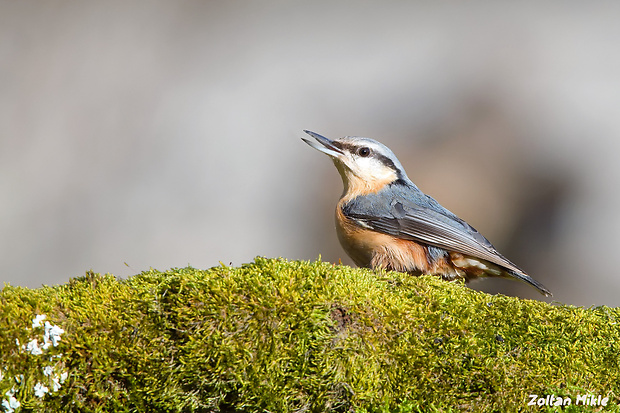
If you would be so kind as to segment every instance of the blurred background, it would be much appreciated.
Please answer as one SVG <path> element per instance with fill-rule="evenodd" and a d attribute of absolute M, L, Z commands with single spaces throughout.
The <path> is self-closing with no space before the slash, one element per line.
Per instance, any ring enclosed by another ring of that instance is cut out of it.
<path fill-rule="evenodd" d="M 620 254 L 620 52 L 619 5 L 611 3 L 383 2 L 213 2 L 191 1 L 157 2 L 1 1 L 0 14 L 0 282 L 32 287 L 62 283 L 89 270 L 127 277 L 153 267 L 161 270 L 189 265 L 200 268 L 249 262 L 258 256 L 350 262 L 337 242 L 332 215 L 343 185 L 330 160 L 301 141 L 304 128 L 332 137 L 355 135 L 376 138 L 393 149 L 416 185 L 482 232 L 503 253 L 554 292 L 553 300 L 573 305 L 620 305 L 620 274 L 613 257 Z M 487 279 L 472 284 L 473 288 L 543 300 L 533 288 L 517 282 Z"/>

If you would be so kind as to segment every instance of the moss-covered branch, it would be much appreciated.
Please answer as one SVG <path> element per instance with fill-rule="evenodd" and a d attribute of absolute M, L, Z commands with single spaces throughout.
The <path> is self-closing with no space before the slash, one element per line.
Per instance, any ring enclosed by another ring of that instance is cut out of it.
<path fill-rule="evenodd" d="M 204 271 L 190 268 L 146 272 L 123 281 L 91 273 L 60 286 L 31 289 L 6 286 L 0 293 L 0 397 L 5 411 L 152 411 L 261 411 L 280 412 L 327 411 L 527 411 L 530 394 L 568 398 L 572 403 L 566 411 L 583 411 L 584 406 L 576 405 L 578 396 L 591 395 L 609 398 L 605 410 L 618 411 L 620 388 L 620 311 L 605 307 L 585 309 L 475 292 L 458 283 L 447 283 L 431 277 L 417 278 L 398 273 L 380 273 L 317 262 L 300 262 L 258 258 L 253 263 L 237 268 L 223 266 Z"/>

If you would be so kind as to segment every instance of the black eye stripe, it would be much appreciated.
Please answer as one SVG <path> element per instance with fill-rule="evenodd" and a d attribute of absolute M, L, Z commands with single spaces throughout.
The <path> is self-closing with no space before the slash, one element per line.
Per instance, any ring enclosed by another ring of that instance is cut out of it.
<path fill-rule="evenodd" d="M 399 172 L 394 163 L 391 159 L 385 156 L 380 154 L 376 154 L 375 157 L 385 165 L 393 170 L 397 172 Z"/>
<path fill-rule="evenodd" d="M 372 156 L 381 162 L 386 166 L 398 173 L 400 172 L 391 159 L 381 154 L 371 150 Z M 334 142 L 334 146 L 335 146 L 342 150 L 346 150 L 352 153 L 355 153 L 365 146 L 360 146 L 352 144 L 339 142 Z"/>
<path fill-rule="evenodd" d="M 334 141 L 334 146 L 335 146 L 342 150 L 346 150 L 350 152 L 355 152 L 357 146 L 351 144 L 338 142 Z"/>
<path fill-rule="evenodd" d="M 361 155 L 363 156 L 367 156 L 371 153 L 375 153 L 369 147 L 365 146 L 339 142 L 334 142 L 334 146 L 335 146 L 342 150 L 346 150 L 352 153 L 360 154 L 359 152 L 364 149 L 368 149 L 368 154 L 366 155 Z"/>

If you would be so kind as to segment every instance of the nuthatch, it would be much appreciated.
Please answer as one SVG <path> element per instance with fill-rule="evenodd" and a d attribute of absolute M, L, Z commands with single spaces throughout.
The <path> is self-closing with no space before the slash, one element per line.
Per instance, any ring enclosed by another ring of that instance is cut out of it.
<path fill-rule="evenodd" d="M 529 283 L 546 296 L 552 295 L 549 290 L 499 253 L 491 243 L 471 226 L 424 193 L 408 178 L 401 164 L 391 150 L 375 140 L 359 137 L 346 137 L 332 140 L 310 131 L 304 131 L 319 143 L 302 138 L 307 144 L 331 157 L 343 180 L 344 191 L 336 207 L 336 227 L 339 240 L 345 251 L 359 267 L 380 268 L 419 275 L 430 274 L 439 276 L 446 280 L 462 278 L 466 281 L 483 276 L 513 278 Z"/>

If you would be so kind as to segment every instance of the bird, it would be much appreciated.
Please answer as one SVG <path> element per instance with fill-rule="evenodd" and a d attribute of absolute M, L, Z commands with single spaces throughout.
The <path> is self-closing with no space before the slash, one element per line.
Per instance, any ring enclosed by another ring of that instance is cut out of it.
<path fill-rule="evenodd" d="M 428 274 L 438 276 L 447 281 L 462 279 L 466 282 L 481 277 L 498 277 L 515 279 L 528 283 L 545 296 L 553 296 L 548 289 L 502 255 L 488 240 L 469 224 L 441 205 L 432 197 L 423 193 L 408 177 L 403 167 L 395 155 L 388 147 L 373 139 L 353 136 L 348 136 L 331 140 L 315 132 L 303 130 L 316 141 L 301 138 L 308 145 L 330 157 L 342 178 L 344 189 L 336 207 L 336 230 L 341 246 L 358 267 L 402 272 L 417 275 Z"/>

